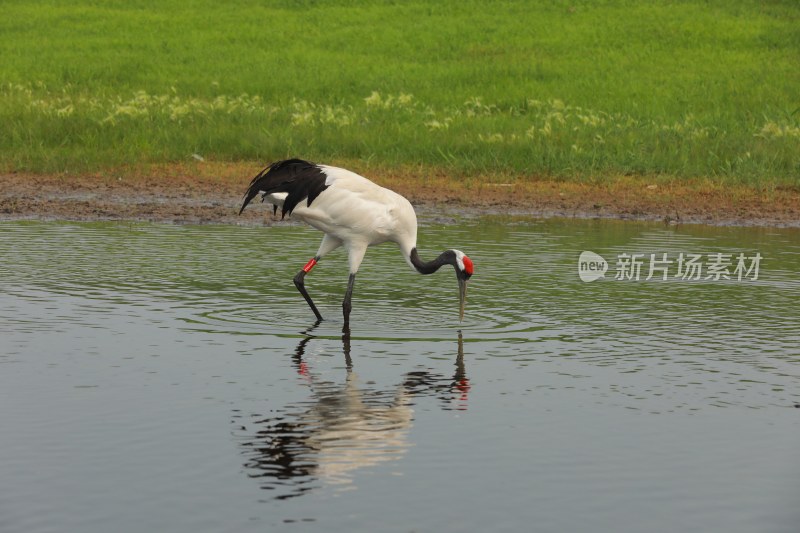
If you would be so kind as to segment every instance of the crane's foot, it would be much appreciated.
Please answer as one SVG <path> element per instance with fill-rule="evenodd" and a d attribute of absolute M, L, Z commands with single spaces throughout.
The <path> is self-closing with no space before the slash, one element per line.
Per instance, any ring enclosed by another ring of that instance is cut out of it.
<path fill-rule="evenodd" d="M 295 276 L 293 281 L 298 290 L 304 298 L 315 315 L 318 322 L 324 320 L 305 288 L 304 282 L 304 278 L 308 270 L 303 269 Z"/>

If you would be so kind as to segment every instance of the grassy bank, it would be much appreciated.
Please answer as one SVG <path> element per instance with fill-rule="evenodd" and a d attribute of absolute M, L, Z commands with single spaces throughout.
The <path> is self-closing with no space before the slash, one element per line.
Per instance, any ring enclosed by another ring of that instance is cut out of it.
<path fill-rule="evenodd" d="M 324 161 L 360 160 L 380 166 L 418 165 L 463 176 L 498 173 L 586 180 L 609 174 L 661 174 L 759 186 L 800 186 L 800 6 L 794 1 L 609 2 L 537 2 L 463 3 L 273 2 L 266 5 L 208 2 L 5 2 L 0 20 L 0 122 L 0 163 L 5 171 L 87 171 L 128 164 L 186 161 L 195 155 L 212 160 L 272 160 L 293 154 Z"/>

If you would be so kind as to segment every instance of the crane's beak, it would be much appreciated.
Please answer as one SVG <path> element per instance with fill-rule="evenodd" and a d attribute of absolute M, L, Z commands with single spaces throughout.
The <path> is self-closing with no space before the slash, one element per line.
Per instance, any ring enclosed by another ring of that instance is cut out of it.
<path fill-rule="evenodd" d="M 467 287 L 467 278 L 458 275 L 459 291 L 459 313 L 460 321 L 463 321 L 464 314 L 466 301 Z"/>

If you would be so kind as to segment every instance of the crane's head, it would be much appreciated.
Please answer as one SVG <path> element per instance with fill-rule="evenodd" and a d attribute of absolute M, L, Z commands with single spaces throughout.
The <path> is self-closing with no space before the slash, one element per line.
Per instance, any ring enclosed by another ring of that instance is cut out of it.
<path fill-rule="evenodd" d="M 459 312 L 460 320 L 463 320 L 466 300 L 467 286 L 467 282 L 473 274 L 474 270 L 474 265 L 472 260 L 465 254 L 458 250 L 452 250 L 455 256 L 454 266 L 459 284 Z"/>

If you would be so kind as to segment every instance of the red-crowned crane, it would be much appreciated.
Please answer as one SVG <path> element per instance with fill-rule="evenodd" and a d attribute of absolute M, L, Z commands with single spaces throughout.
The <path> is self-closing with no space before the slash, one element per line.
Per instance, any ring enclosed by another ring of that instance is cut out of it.
<path fill-rule="evenodd" d="M 445 265 L 453 265 L 459 285 L 459 316 L 463 321 L 467 283 L 473 272 L 473 262 L 461 251 L 452 249 L 444 251 L 429 263 L 420 259 L 416 246 L 417 236 L 417 222 L 415 212 L 409 201 L 402 196 L 355 173 L 341 168 L 317 164 L 299 159 L 291 159 L 272 163 L 253 178 L 245 195 L 239 214 L 257 194 L 262 194 L 262 200 L 273 204 L 275 214 L 280 206 L 282 218 L 288 214 L 325 233 L 316 255 L 294 276 L 294 283 L 319 321 L 323 318 L 305 288 L 304 277 L 325 255 L 341 246 L 347 249 L 349 261 L 349 281 L 342 306 L 345 328 L 349 327 L 349 320 L 355 277 L 368 247 L 388 241 L 397 243 L 403 256 L 409 265 L 421 274 L 432 274 Z"/>

